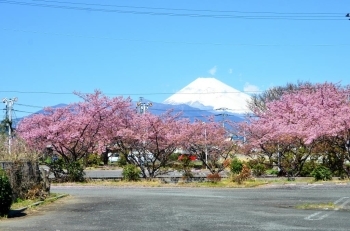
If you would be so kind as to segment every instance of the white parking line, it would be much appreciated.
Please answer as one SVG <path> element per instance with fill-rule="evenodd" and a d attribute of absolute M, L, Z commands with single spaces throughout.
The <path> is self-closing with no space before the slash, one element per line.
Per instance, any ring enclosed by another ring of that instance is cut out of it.
<path fill-rule="evenodd" d="M 340 199 L 347 199 L 349 200 L 347 200 L 340 205 L 339 207 L 342 208 L 347 204 L 350 202 L 350 199 L 348 199 L 350 197 L 344 197 Z M 336 210 L 339 210 L 339 208 L 336 208 Z M 343 201 L 341 200 L 338 202 Z"/>
<path fill-rule="evenodd" d="M 337 204 L 341 202 L 342 200 L 347 199 L 350 197 L 343 197 L 334 202 L 334 204 Z"/>
<path fill-rule="evenodd" d="M 318 186 L 322 186 L 325 184 L 309 184 L 305 186 L 300 187 L 302 188 L 300 189 L 310 189 Z"/>
<path fill-rule="evenodd" d="M 332 211 L 320 211 L 312 214 L 304 218 L 306 220 L 322 220 L 332 214 L 336 211 L 342 208 L 347 204 L 350 202 L 350 201 L 349 197 L 342 197 L 335 201 L 334 204 L 337 205 L 341 202 L 344 201 L 339 207 Z M 346 200 L 347 199 L 349 200 Z"/>

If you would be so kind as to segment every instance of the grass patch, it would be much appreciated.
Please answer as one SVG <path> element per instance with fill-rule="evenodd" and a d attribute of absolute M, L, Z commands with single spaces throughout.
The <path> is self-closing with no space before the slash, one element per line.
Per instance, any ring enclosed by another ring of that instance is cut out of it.
<path fill-rule="evenodd" d="M 327 202 L 329 203 L 310 203 L 300 204 L 294 207 L 298 208 L 296 209 L 311 210 L 333 210 L 340 209 L 340 206 L 338 206 L 332 202 Z"/>
<path fill-rule="evenodd" d="M 180 180 L 176 183 L 165 183 L 161 181 L 163 180 L 158 179 L 154 179 L 148 180 L 142 179 L 138 181 L 134 181 L 114 180 L 89 180 L 85 182 L 80 182 L 54 183 L 51 185 L 64 186 L 71 186 L 75 185 L 86 186 L 99 186 L 122 187 L 196 187 L 219 188 L 250 188 L 268 184 L 267 182 L 262 180 L 258 180 L 252 179 L 245 181 L 240 184 L 233 182 L 228 178 L 225 178 L 220 181 L 216 182 L 208 182 L 210 181 L 198 182 L 193 181 L 191 182 L 185 182 L 182 180 Z"/>
<path fill-rule="evenodd" d="M 62 194 L 52 193 L 50 193 L 49 197 L 48 197 L 43 201 L 39 199 L 35 200 L 19 200 L 13 203 L 11 207 L 11 210 L 16 210 L 28 207 L 30 207 L 37 204 L 38 203 L 45 203 L 54 201 L 58 199 L 58 197 L 62 196 Z"/>

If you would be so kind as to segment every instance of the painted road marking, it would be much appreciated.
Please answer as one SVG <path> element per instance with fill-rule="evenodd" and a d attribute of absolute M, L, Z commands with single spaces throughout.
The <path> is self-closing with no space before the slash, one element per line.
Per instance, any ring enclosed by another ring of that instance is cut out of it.
<path fill-rule="evenodd" d="M 335 205 L 337 205 L 343 201 L 344 201 L 339 207 L 334 210 L 330 211 L 320 211 L 312 214 L 304 218 L 306 220 L 322 220 L 330 215 L 334 213 L 341 208 L 342 208 L 347 204 L 350 202 L 350 201 L 349 197 L 342 197 L 334 202 Z"/>
<path fill-rule="evenodd" d="M 325 184 L 309 184 L 305 186 L 300 187 L 302 188 L 300 189 L 310 189 L 318 186 L 322 186 Z"/>
<path fill-rule="evenodd" d="M 303 186 L 300 188 L 305 189 L 310 189 L 315 187 L 318 185 L 313 185 L 315 184 L 311 185 Z"/>

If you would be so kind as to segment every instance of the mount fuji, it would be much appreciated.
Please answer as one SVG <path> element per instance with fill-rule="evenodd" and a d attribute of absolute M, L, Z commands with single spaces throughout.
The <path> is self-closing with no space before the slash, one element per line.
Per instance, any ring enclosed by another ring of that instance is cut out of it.
<path fill-rule="evenodd" d="M 251 99 L 249 95 L 231 87 L 228 85 L 214 78 L 207 77 L 209 78 L 200 77 L 195 80 L 189 84 L 173 95 L 168 98 L 163 102 L 164 104 L 179 105 L 184 104 L 203 110 L 213 110 L 211 111 L 220 110 L 224 110 L 231 113 L 236 114 L 244 114 L 250 112 L 247 106 L 247 102 Z"/>

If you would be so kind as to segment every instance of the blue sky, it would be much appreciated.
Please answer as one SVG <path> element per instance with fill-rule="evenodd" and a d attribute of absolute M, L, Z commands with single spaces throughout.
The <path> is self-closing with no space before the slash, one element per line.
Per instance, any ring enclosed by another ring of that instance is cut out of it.
<path fill-rule="evenodd" d="M 225 0 L 146 0 L 98 0 L 64 0 L 60 1 L 20 0 L 11 1 L 0 0 L 0 98 L 19 97 L 15 105 L 15 116 L 22 117 L 38 110 L 42 107 L 65 103 L 75 102 L 79 100 L 72 92 L 77 91 L 88 93 L 98 89 L 107 95 L 130 97 L 135 101 L 141 96 L 153 101 L 161 102 L 199 77 L 213 77 L 241 91 L 263 91 L 271 87 L 299 81 L 322 82 L 335 82 L 345 85 L 350 84 L 349 70 L 350 40 L 350 22 L 345 16 L 350 10 L 349 1 L 301 0 L 247 0 L 243 1 Z"/>

